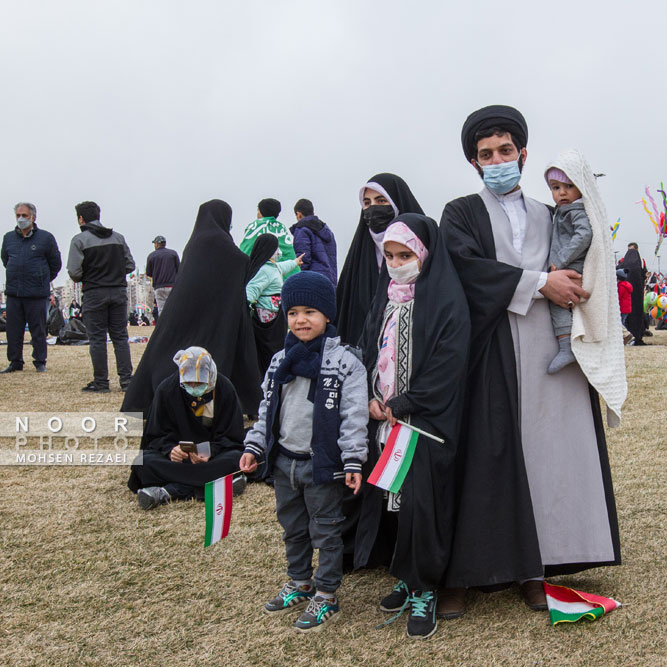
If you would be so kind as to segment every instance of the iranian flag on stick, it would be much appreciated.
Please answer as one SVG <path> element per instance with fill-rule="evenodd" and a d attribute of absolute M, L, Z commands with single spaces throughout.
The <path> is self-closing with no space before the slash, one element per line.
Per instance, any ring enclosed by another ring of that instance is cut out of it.
<path fill-rule="evenodd" d="M 396 424 L 391 430 L 383 451 L 376 465 L 368 478 L 368 482 L 393 493 L 398 493 L 410 467 L 419 433 L 402 424 Z"/>
<path fill-rule="evenodd" d="M 232 509 L 232 476 L 231 474 L 205 484 L 205 507 L 206 519 L 205 548 L 226 537 L 229 531 Z"/>
<path fill-rule="evenodd" d="M 617 600 L 554 585 L 543 582 L 552 625 L 564 622 L 575 622 L 585 617 L 594 620 L 622 605 Z"/>

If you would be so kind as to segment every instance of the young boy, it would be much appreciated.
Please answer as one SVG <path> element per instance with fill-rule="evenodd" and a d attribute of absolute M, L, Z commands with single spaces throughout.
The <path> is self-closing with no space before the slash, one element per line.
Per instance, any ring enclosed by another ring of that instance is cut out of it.
<path fill-rule="evenodd" d="M 552 166 L 545 174 L 546 179 L 557 207 L 553 222 L 552 240 L 549 258 L 550 270 L 572 269 L 582 273 L 585 258 L 592 239 L 592 229 L 585 211 L 581 193 L 564 172 Z M 549 365 L 547 372 L 552 375 L 576 360 L 571 348 L 572 313 L 570 309 L 563 308 L 549 301 L 552 322 L 559 345 L 559 351 Z"/>
<path fill-rule="evenodd" d="M 343 482 L 357 493 L 361 485 L 361 467 L 367 456 L 368 391 L 365 367 L 352 349 L 342 345 L 331 322 L 336 316 L 336 294 L 331 281 L 316 272 L 303 272 L 287 278 L 280 294 L 289 329 L 283 350 L 274 355 L 263 383 L 264 398 L 260 404 L 258 420 L 246 437 L 244 453 L 240 461 L 241 471 L 252 472 L 264 461 L 263 475 L 273 474 L 277 517 L 284 531 L 289 580 L 276 597 L 265 604 L 265 613 L 277 615 L 308 605 L 294 625 L 299 632 L 314 632 L 338 616 L 340 610 L 336 593 L 342 578 L 343 544 L 341 533 Z M 313 582 L 312 556 L 314 547 L 319 549 L 319 565 Z"/>

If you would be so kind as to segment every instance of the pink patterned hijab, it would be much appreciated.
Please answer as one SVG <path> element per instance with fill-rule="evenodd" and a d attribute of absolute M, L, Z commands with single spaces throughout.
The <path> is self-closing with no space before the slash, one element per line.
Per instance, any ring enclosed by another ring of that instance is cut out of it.
<path fill-rule="evenodd" d="M 396 221 L 389 226 L 386 231 L 383 240 L 383 245 L 389 241 L 393 241 L 402 245 L 414 252 L 422 266 L 428 255 L 428 250 L 414 232 L 404 223 L 400 221 Z M 414 298 L 415 288 L 415 284 L 398 284 L 392 279 L 389 284 L 388 289 L 388 298 L 392 301 L 399 303 L 404 303 Z"/>

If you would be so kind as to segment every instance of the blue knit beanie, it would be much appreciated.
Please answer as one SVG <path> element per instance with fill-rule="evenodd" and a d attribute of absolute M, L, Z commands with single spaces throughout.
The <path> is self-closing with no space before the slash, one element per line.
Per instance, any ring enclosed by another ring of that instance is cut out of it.
<path fill-rule="evenodd" d="M 312 271 L 302 271 L 290 277 L 285 281 L 281 293 L 283 310 L 286 314 L 291 307 L 298 306 L 306 306 L 317 309 L 332 321 L 336 318 L 336 291 L 331 281 L 322 274 Z"/>

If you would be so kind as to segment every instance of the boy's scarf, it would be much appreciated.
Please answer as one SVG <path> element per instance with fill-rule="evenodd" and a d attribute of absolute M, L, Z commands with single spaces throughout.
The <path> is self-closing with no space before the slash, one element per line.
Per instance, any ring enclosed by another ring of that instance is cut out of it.
<path fill-rule="evenodd" d="M 288 332 L 285 341 L 285 356 L 275 372 L 274 377 L 275 382 L 279 385 L 287 383 L 293 380 L 298 376 L 312 379 L 316 379 L 320 373 L 323 344 L 326 338 L 337 336 L 336 328 L 329 323 L 324 333 L 316 338 L 305 343 L 300 341 L 292 332 Z"/>

